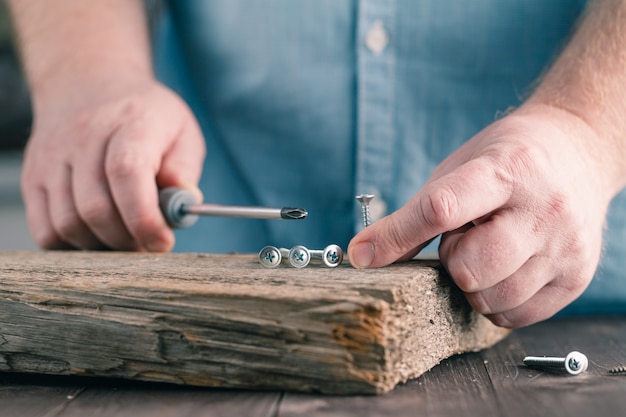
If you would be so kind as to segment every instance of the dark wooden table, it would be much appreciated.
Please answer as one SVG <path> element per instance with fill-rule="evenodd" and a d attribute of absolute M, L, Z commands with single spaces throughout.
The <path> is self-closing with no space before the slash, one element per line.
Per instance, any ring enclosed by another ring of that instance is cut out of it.
<path fill-rule="evenodd" d="M 48 417 L 93 416 L 133 417 L 188 416 L 196 417 L 209 416 L 361 416 L 569 416 L 626 416 L 626 375 L 610 375 L 607 370 L 621 364 L 626 365 L 626 317 L 556 319 L 514 331 L 508 338 L 491 349 L 450 358 L 420 377 L 382 396 L 331 396 L 277 392 L 242 391 L 185 387 L 114 380 L 15 374 L 0 374 L 0 416 L 44 416 Z M 589 357 L 589 369 L 579 376 L 528 368 L 521 363 L 525 355 L 564 355 L 573 350 L 581 351 Z"/>

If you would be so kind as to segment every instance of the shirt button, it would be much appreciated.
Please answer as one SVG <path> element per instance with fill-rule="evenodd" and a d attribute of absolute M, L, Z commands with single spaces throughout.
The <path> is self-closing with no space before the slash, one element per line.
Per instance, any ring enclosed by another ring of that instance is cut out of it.
<path fill-rule="evenodd" d="M 373 24 L 373 26 L 367 33 L 365 37 L 365 44 L 368 49 L 374 53 L 378 54 L 383 51 L 389 42 L 389 36 L 383 25 L 382 20 L 376 20 Z"/>

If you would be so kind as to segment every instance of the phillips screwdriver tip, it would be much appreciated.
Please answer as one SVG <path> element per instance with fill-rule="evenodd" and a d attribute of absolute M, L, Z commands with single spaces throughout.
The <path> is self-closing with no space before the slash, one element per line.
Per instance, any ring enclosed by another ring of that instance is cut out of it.
<path fill-rule="evenodd" d="M 308 213 L 306 210 L 299 208 L 293 208 L 285 207 L 281 209 L 280 215 L 282 219 L 292 220 L 303 219 L 307 217 Z"/>

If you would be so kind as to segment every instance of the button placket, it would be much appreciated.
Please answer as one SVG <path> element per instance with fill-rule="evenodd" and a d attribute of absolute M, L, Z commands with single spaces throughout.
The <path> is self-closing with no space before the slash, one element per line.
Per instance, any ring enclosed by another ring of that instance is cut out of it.
<path fill-rule="evenodd" d="M 394 116 L 395 90 L 395 54 L 393 42 L 395 19 L 395 0 L 362 0 L 359 4 L 357 43 L 357 145 L 355 195 L 366 193 L 375 195 L 372 217 L 375 221 L 387 214 L 388 203 L 393 197 L 393 162 L 395 139 Z M 355 201 L 355 230 L 360 230 L 362 226 L 360 208 Z"/>

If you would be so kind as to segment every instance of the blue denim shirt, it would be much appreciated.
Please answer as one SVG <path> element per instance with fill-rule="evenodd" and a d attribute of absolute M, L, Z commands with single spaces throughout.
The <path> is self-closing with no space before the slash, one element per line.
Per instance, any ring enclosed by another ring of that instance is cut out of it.
<path fill-rule="evenodd" d="M 301 0 L 179 0 L 170 2 L 169 12 L 157 28 L 155 58 L 158 75 L 187 100 L 198 118 L 206 137 L 208 152 L 201 185 L 206 201 L 227 204 L 304 207 L 310 214 L 305 221 L 280 221 L 203 218 L 192 228 L 178 231 L 176 251 L 255 252 L 267 244 L 289 247 L 299 243 L 316 249 L 335 242 L 344 248 L 362 225 L 355 194 L 367 192 L 377 195 L 371 206 L 374 220 L 402 207 L 423 185 L 439 162 L 508 108 L 519 104 L 531 85 L 563 47 L 586 3 L 582 0 Z M 620 276 L 626 262 L 626 195 L 616 197 L 608 221 L 605 256 L 593 284 L 574 306 L 579 311 L 590 309 L 626 310 L 626 280 Z"/>

